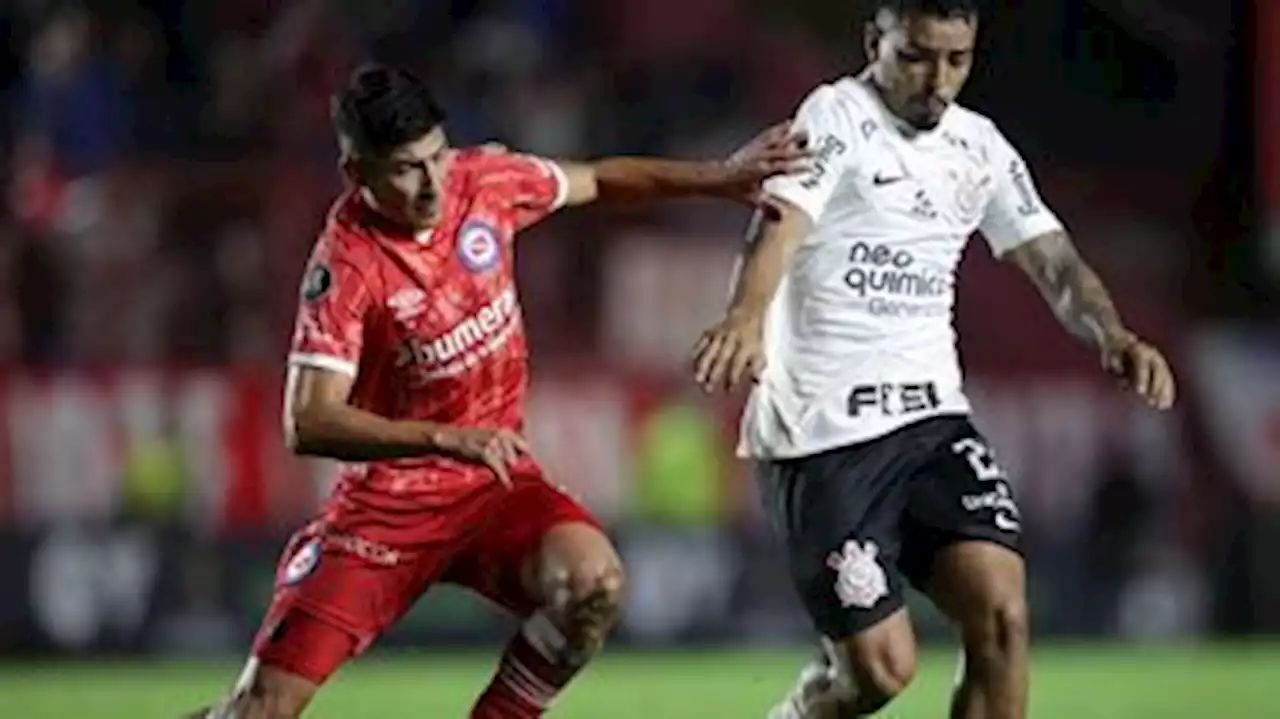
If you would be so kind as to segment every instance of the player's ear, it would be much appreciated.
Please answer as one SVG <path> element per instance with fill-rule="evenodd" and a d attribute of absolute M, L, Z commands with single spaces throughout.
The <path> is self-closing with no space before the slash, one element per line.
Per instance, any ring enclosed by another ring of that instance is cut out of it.
<path fill-rule="evenodd" d="M 864 24 L 863 37 L 864 52 L 869 63 L 873 63 L 879 60 L 879 46 L 883 33 L 881 29 L 875 20 L 871 20 Z"/>
<path fill-rule="evenodd" d="M 363 176 L 360 167 L 360 163 L 357 157 L 350 153 L 344 152 L 341 156 L 339 162 L 339 168 L 342 175 L 350 182 L 354 185 L 358 185 L 363 184 Z"/>

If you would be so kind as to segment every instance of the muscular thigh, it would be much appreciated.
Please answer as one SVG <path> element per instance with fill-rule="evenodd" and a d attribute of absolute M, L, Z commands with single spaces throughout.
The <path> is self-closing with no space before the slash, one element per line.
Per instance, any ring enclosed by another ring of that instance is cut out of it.
<path fill-rule="evenodd" d="M 544 604 L 548 598 L 539 595 L 538 560 L 546 542 L 556 528 L 573 525 L 597 532 L 609 554 L 613 550 L 603 535 L 598 521 L 587 508 L 560 488 L 545 481 L 539 473 L 517 478 L 515 487 L 497 503 L 485 524 L 457 557 L 444 576 L 445 581 L 465 586 L 518 616 L 527 616 Z"/>
<path fill-rule="evenodd" d="M 903 607 L 906 582 L 898 566 L 901 544 L 900 524 L 905 507 L 911 454 L 899 446 L 902 436 L 892 436 L 799 459 L 757 463 L 756 473 L 766 513 L 784 543 L 792 581 L 817 630 L 827 636 L 837 638 L 856 635 L 885 620 Z"/>
<path fill-rule="evenodd" d="M 956 417 L 935 420 L 932 430 L 934 437 L 912 479 L 903 526 L 902 568 L 912 582 L 923 590 L 931 585 L 939 558 L 954 545 L 975 542 L 993 545 L 1016 557 L 1020 558 L 1021 518 L 1009 480 L 987 441 L 968 419 Z"/>

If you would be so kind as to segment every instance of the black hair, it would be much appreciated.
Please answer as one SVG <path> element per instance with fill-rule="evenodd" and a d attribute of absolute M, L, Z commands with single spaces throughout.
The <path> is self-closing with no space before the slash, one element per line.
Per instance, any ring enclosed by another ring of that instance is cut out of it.
<path fill-rule="evenodd" d="M 350 150 L 360 154 L 384 156 L 400 146 L 419 139 L 445 121 L 445 113 L 434 97 L 427 83 L 409 70 L 377 64 L 366 64 L 353 71 L 345 87 L 335 94 L 331 101 L 331 115 L 337 133 Z"/>
<path fill-rule="evenodd" d="M 899 19 L 910 16 L 928 16 L 946 19 L 961 18 L 976 18 L 978 14 L 978 0 L 878 0 L 876 7 L 876 12 L 889 12 Z"/>

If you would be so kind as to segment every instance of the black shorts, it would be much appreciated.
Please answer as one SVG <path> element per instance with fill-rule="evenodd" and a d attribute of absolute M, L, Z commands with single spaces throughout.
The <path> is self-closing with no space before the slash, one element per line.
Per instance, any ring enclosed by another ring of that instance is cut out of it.
<path fill-rule="evenodd" d="M 924 590 L 935 554 L 954 542 L 973 539 L 988 540 L 1019 551 L 1020 517 L 1004 472 L 999 468 L 985 439 L 963 414 L 929 418 L 868 441 L 801 458 L 756 462 L 756 474 L 767 516 L 784 541 L 793 582 L 818 631 L 832 638 L 845 638 L 875 625 L 904 606 L 905 581 Z"/>

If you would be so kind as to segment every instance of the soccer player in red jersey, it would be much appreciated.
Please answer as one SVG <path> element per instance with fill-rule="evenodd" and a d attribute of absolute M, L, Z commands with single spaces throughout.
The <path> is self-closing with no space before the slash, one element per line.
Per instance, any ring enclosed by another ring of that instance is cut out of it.
<path fill-rule="evenodd" d="M 779 128 L 768 131 L 729 160 L 703 163 L 621 157 L 586 163 L 559 162 L 492 149 L 452 149 L 442 128 L 443 115 L 423 81 L 403 70 L 367 65 L 334 99 L 333 115 L 351 191 L 337 201 L 307 265 L 289 362 L 285 412 L 286 436 L 297 453 L 344 461 L 339 484 L 316 518 L 293 537 L 281 557 L 274 596 L 240 679 L 223 703 L 192 715 L 212 719 L 280 719 L 299 716 L 321 684 L 345 661 L 358 655 L 437 581 L 461 583 L 524 619 L 490 684 L 473 707 L 473 719 L 537 718 L 600 645 L 620 609 L 624 579 L 618 555 L 590 512 L 545 479 L 523 437 L 524 398 L 529 379 L 526 342 L 513 272 L 513 236 L 560 208 L 607 199 L 629 200 L 696 195 L 753 200 L 762 178 L 798 169 L 806 157 L 802 140 Z"/>

